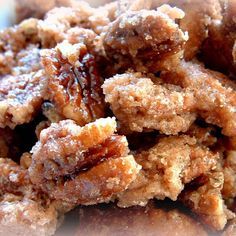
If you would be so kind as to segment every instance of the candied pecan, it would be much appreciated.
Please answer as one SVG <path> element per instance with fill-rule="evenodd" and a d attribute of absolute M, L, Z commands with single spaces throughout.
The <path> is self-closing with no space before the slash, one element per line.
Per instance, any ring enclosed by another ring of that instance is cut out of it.
<path fill-rule="evenodd" d="M 38 21 L 35 19 L 24 20 L 21 24 L 4 30 L 0 32 L 0 108 L 0 127 L 8 126 L 11 128 L 15 128 L 15 126 L 31 121 L 35 114 L 37 114 L 40 109 L 41 104 L 43 100 L 46 78 L 44 75 L 40 61 L 40 40 L 38 36 Z"/>
<path fill-rule="evenodd" d="M 21 166 L 11 160 L 6 158 L 4 159 L 0 158 L 0 234 L 5 234 L 8 230 L 10 235 L 14 235 L 18 234 L 23 235 L 44 235 L 46 236 L 53 235 L 58 225 L 58 217 L 62 214 L 71 209 L 69 205 L 67 205 L 62 202 L 58 203 L 48 198 L 48 196 L 35 189 L 30 180 L 27 168 L 29 164 L 26 158 L 30 158 L 30 153 L 25 153 L 21 159 Z"/>
<path fill-rule="evenodd" d="M 17 125 L 29 122 L 39 110 L 43 101 L 43 97 L 45 92 L 46 86 L 46 79 L 42 70 L 36 72 L 32 72 L 28 74 L 24 74 L 16 76 L 9 75 L 4 77 L 0 78 L 0 127 L 5 128 L 3 127 L 10 126 L 8 127 L 13 128 Z"/>
<path fill-rule="evenodd" d="M 185 135 L 186 136 L 176 136 L 161 138 L 155 146 L 146 151 L 143 151 L 135 155 L 135 159 L 142 167 L 142 169 L 138 175 L 137 179 L 130 185 L 126 191 L 118 196 L 118 205 L 124 207 L 135 205 L 143 205 L 147 204 L 148 200 L 153 198 L 162 199 L 167 197 L 175 201 L 183 189 L 185 184 L 189 182 L 216 167 L 219 155 L 212 152 L 207 148 L 198 144 L 196 139 Z"/>
<path fill-rule="evenodd" d="M 192 108 L 194 108 L 194 99 L 191 91 L 175 86 L 167 85 L 157 82 L 161 80 L 157 78 L 153 78 L 153 81 L 140 73 L 125 73 L 127 74 L 117 75 L 105 81 L 103 87 L 103 91 L 105 95 L 105 99 L 110 105 L 113 112 L 121 123 L 122 127 L 126 127 L 132 131 L 136 131 L 141 132 L 146 129 L 155 129 L 167 134 L 176 134 L 179 132 L 185 132 L 196 118 L 196 116 Z"/>
<path fill-rule="evenodd" d="M 183 32 L 188 32 L 189 37 L 185 45 L 184 50 L 184 56 L 186 60 L 190 60 L 194 58 L 198 54 L 202 48 L 203 43 L 204 43 L 208 36 L 208 31 L 214 21 L 220 20 L 222 18 L 221 11 L 222 9 L 218 0 L 204 0 L 206 1 L 198 0 L 154 0 L 152 4 L 152 8 L 160 7 L 162 4 L 166 3 L 179 8 L 184 11 L 185 15 L 182 19 L 179 20 L 179 26 Z"/>
<path fill-rule="evenodd" d="M 75 5 L 74 7 L 62 7 L 53 9 L 47 13 L 44 20 L 39 21 L 39 27 L 38 25 L 39 32 L 39 36 L 41 40 L 43 47 L 51 47 L 64 40 L 67 36 L 68 30 L 74 27 L 79 27 L 93 30 L 96 34 L 100 34 L 103 30 L 110 22 L 108 10 L 104 7 L 98 8 L 97 9 L 90 7 L 88 3 L 84 1 L 74 1 Z"/>
<path fill-rule="evenodd" d="M 36 31 L 36 35 L 39 43 L 42 48 L 51 48 L 56 46 L 56 45 L 64 40 L 67 40 L 72 43 L 77 43 L 84 42 L 87 46 L 101 50 L 102 46 L 98 44 L 100 34 L 107 26 L 111 20 L 111 17 L 114 6 L 115 3 L 110 5 L 106 5 L 98 8 L 93 8 L 89 6 L 87 2 L 83 1 L 65 0 L 57 0 L 54 3 L 50 0 L 45 4 L 41 4 L 37 9 L 39 12 L 45 8 L 51 8 L 53 4 L 67 6 L 69 7 L 65 7 L 55 8 L 48 12 L 43 20 L 38 20 L 34 19 Z M 25 5 L 30 5 L 34 8 L 37 4 L 38 0 L 30 1 Z M 20 0 L 20 4 L 24 4 L 25 0 Z M 33 40 L 29 40 L 30 43 Z"/>
<path fill-rule="evenodd" d="M 40 187 L 43 191 L 48 193 L 50 197 L 70 203 L 75 204 L 93 204 L 110 200 L 113 195 L 126 189 L 129 184 L 135 179 L 140 168 L 137 164 L 132 156 L 127 156 L 129 151 L 126 139 L 122 136 L 114 135 L 116 124 L 114 119 L 108 118 L 104 119 L 100 119 L 83 127 L 77 126 L 73 121 L 69 120 L 62 121 L 57 124 L 52 124 L 48 129 L 44 129 L 40 134 L 40 140 L 32 150 L 32 163 L 29 170 L 31 180 L 36 186 Z"/>
<path fill-rule="evenodd" d="M 44 16 L 47 12 L 55 7 L 68 6 L 72 6 L 74 1 L 72 0 L 17 0 L 15 8 L 16 8 L 16 21 L 19 22 L 27 18 L 33 17 L 36 18 L 43 18 Z"/>
<path fill-rule="evenodd" d="M 165 82 L 180 86 L 184 89 L 190 90 L 193 94 L 195 102 L 195 111 L 208 123 L 216 125 L 222 128 L 222 132 L 224 135 L 232 137 L 236 135 L 236 91 L 235 82 L 229 80 L 229 78 L 222 74 L 211 70 L 205 69 L 203 65 L 191 62 L 180 61 L 168 71 L 162 73 L 161 77 Z"/>
<path fill-rule="evenodd" d="M 49 99 L 53 102 L 59 114 L 66 118 L 75 120 L 79 125 L 83 125 L 104 116 L 104 104 L 101 87 L 102 80 L 98 72 L 94 58 L 87 50 L 86 46 L 82 44 L 78 44 L 72 45 L 64 42 L 55 48 L 57 49 L 45 50 L 42 55 L 42 61 L 45 67 L 48 78 L 49 76 L 48 87 Z"/>
<path fill-rule="evenodd" d="M 27 19 L 19 24 L 12 27 L 7 28 L 0 31 L 0 51 L 1 53 L 5 51 L 10 50 L 13 52 L 18 52 L 25 47 L 30 44 L 35 44 L 39 43 L 38 32 L 38 20 L 34 19 Z"/>
<path fill-rule="evenodd" d="M 40 58 L 40 50 L 36 45 L 30 44 L 30 45 L 26 47 L 27 48 L 21 50 L 17 53 L 15 54 L 11 52 L 6 51 L 4 56 L 0 54 L 0 74 L 7 75 L 7 74 L 11 74 L 15 76 L 32 72 L 35 72 L 41 69 Z"/>
<path fill-rule="evenodd" d="M 177 24 L 168 15 L 157 9 L 156 11 L 143 10 L 135 12 L 129 11 L 123 14 L 110 24 L 104 36 L 104 45 L 107 56 L 115 62 L 115 69 L 125 71 L 128 67 L 133 67 L 138 70 L 142 69 L 144 71 L 147 66 L 151 71 L 155 70 L 154 65 L 158 59 L 159 61 L 168 56 L 173 55 L 182 50 L 184 44 L 186 40 L 184 33 L 179 28 Z M 180 11 L 179 17 L 183 16 L 181 10 L 176 9 L 176 11 Z"/>
<path fill-rule="evenodd" d="M 168 15 L 176 15 L 176 8 L 175 8 L 170 12 L 168 12 L 169 7 L 167 3 L 184 11 L 184 16 L 178 22 L 180 29 L 184 32 L 188 32 L 189 37 L 184 48 L 184 56 L 186 60 L 190 60 L 194 58 L 197 54 L 201 52 L 202 47 L 206 39 L 208 40 L 208 32 L 211 28 L 214 23 L 222 19 L 222 8 L 218 0 L 204 0 L 206 1 L 198 0 L 145 0 L 147 1 L 139 0 L 120 0 L 118 10 L 118 15 L 128 10 L 154 9 L 158 8 Z"/>
<path fill-rule="evenodd" d="M 20 24 L 0 31 L 0 75 L 8 74 L 10 73 L 15 74 L 19 74 L 20 71 L 27 71 L 27 73 L 36 70 L 39 66 L 39 60 L 38 45 L 40 41 L 37 34 L 37 25 L 38 21 L 35 19 L 29 19 L 24 21 Z M 17 68 L 14 71 L 14 67 L 19 67 Z"/>
<path fill-rule="evenodd" d="M 218 171 L 214 171 L 207 174 L 200 178 L 199 183 L 197 181 L 196 185 L 201 185 L 196 188 L 190 189 L 187 188 L 181 195 L 179 199 L 194 212 L 200 216 L 202 221 L 217 230 L 223 229 L 226 224 L 228 219 L 232 219 L 235 215 L 229 210 L 227 208 L 222 197 L 221 191 L 223 187 L 224 179 L 223 173 Z"/>
<path fill-rule="evenodd" d="M 15 76 L 22 74 L 26 74 L 32 72 L 36 72 L 42 68 L 40 61 L 40 50 L 36 45 L 30 44 L 30 45 L 25 48 L 27 49 L 21 49 L 23 50 L 19 51 L 15 58 L 16 64 L 13 68 L 12 66 L 11 74 Z"/>

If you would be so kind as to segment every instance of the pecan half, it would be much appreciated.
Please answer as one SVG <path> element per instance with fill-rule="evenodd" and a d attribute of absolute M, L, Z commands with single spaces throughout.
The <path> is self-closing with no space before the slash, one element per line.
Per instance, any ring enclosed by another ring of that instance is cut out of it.
<path fill-rule="evenodd" d="M 66 42 L 64 42 L 56 47 L 56 49 L 46 50 L 42 53 L 42 60 L 49 78 L 48 86 L 49 100 L 53 102 L 59 114 L 67 118 L 75 120 L 80 125 L 84 125 L 96 119 L 104 116 L 104 104 L 101 87 L 102 81 L 97 69 L 94 57 L 88 52 L 85 45 L 81 44 L 72 45 Z"/>
<path fill-rule="evenodd" d="M 114 194 L 124 191 L 135 178 L 141 167 L 135 161 L 133 157 L 128 155 L 128 144 L 124 136 L 114 135 L 116 124 L 114 119 L 107 118 L 105 119 L 100 119 L 83 127 L 77 126 L 73 121 L 69 120 L 61 121 L 57 124 L 53 124 L 47 129 L 43 130 L 40 134 L 40 140 L 33 149 L 32 162 L 29 171 L 31 180 L 35 185 L 40 187 L 43 191 L 48 193 L 51 198 L 74 204 L 93 204 L 110 200 Z"/>

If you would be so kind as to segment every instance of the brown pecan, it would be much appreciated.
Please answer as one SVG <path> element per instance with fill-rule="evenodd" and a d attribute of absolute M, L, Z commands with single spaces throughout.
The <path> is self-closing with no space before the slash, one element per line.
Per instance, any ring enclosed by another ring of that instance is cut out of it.
<path fill-rule="evenodd" d="M 92 204 L 110 200 L 113 195 L 126 189 L 129 184 L 134 180 L 140 168 L 137 164 L 132 156 L 128 156 L 128 144 L 124 136 L 114 135 L 116 124 L 114 119 L 108 118 L 104 119 L 100 119 L 83 127 L 77 126 L 73 121 L 69 120 L 62 121 L 57 124 L 52 124 L 49 128 L 42 131 L 40 135 L 40 140 L 33 149 L 32 163 L 29 169 L 31 180 L 36 186 L 38 186 L 52 198 L 75 204 Z"/>
<path fill-rule="evenodd" d="M 103 41 L 106 54 L 114 63 L 117 70 L 122 72 L 131 67 L 143 72 L 145 67 L 147 67 L 149 71 L 153 71 L 158 61 L 161 61 L 168 56 L 174 55 L 182 50 L 187 38 L 174 21 L 176 19 L 183 18 L 183 13 L 180 9 L 174 8 L 173 11 L 177 11 L 173 20 L 163 9 L 151 10 L 127 11 L 119 16 L 116 20 L 109 24 L 108 29 L 105 33 Z"/>
<path fill-rule="evenodd" d="M 46 80 L 44 74 L 42 70 L 36 72 L 32 72 L 28 74 L 24 74 L 16 76 L 8 75 L 0 79 L 0 127 L 4 128 L 4 127 L 8 126 L 13 129 L 16 125 L 27 123 L 31 121 L 31 120 L 40 109 L 42 103 L 45 90 L 46 86 Z"/>
<path fill-rule="evenodd" d="M 42 53 L 42 60 L 49 78 L 48 86 L 49 98 L 54 104 L 59 114 L 67 118 L 75 120 L 79 125 L 83 125 L 95 120 L 96 118 L 100 118 L 104 116 L 104 104 L 101 87 L 102 81 L 97 69 L 94 57 L 88 52 L 86 46 L 82 44 L 71 45 L 71 44 L 65 42 L 56 46 L 56 49 L 46 50 Z"/>

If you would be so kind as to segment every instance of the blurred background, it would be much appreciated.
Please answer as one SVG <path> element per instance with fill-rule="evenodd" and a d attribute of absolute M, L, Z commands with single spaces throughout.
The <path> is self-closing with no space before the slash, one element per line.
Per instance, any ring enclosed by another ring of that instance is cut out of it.
<path fill-rule="evenodd" d="M 14 22 L 15 17 L 14 10 L 14 0 L 0 0 L 0 29 L 4 28 L 10 25 Z"/>

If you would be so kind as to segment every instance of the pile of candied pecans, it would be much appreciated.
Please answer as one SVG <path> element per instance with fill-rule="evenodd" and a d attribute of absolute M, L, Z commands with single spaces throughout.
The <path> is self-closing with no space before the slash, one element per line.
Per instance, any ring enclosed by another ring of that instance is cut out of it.
<path fill-rule="evenodd" d="M 94 222 L 93 235 L 103 227 L 103 235 L 108 235 L 121 230 L 112 224 L 118 221 L 122 214 L 126 215 L 120 223 L 125 229 L 125 221 L 132 221 L 132 215 L 138 214 L 135 219 L 145 226 L 140 228 L 134 222 L 131 236 L 139 229 L 143 233 L 157 232 L 164 219 L 173 226 L 162 235 L 168 235 L 177 227 L 181 236 L 187 231 L 192 235 L 207 235 L 204 228 L 177 210 L 167 213 L 157 209 L 154 200 L 170 199 L 169 205 L 181 204 L 188 208 L 206 225 L 213 231 L 222 231 L 224 236 L 235 235 L 236 156 L 236 0 L 118 0 L 96 8 L 83 1 L 67 0 L 50 1 L 20 0 L 17 4 L 17 17 L 19 24 L 1 31 L 0 38 L 0 234 L 25 235 L 53 235 L 60 224 L 63 215 L 80 205 L 96 205 L 92 208 L 82 207 L 80 213 L 85 226 L 79 229 L 78 235 L 86 235 L 89 230 L 86 221 Z M 106 212 L 101 209 L 95 204 L 115 202 Z M 153 224 L 148 223 L 152 215 Z M 114 218 L 110 218 L 114 211 Z M 105 229 L 110 225 L 110 230 Z"/>

